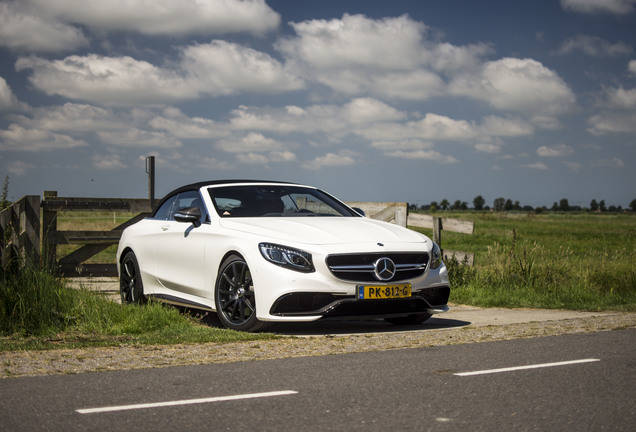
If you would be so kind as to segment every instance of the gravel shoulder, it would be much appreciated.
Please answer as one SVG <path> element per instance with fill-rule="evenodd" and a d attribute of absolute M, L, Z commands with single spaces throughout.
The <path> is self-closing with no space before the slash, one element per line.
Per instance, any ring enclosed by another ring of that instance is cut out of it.
<path fill-rule="evenodd" d="M 295 357 L 329 355 L 361 352 L 416 348 L 517 339 L 569 334 L 587 333 L 630 328 L 636 328 L 636 313 L 595 313 L 515 309 L 485 309 L 462 306 L 454 306 L 450 312 L 434 318 L 421 325 L 405 328 L 390 326 L 380 322 L 358 323 L 335 323 L 285 327 L 276 331 L 284 338 L 268 341 L 257 341 L 223 344 L 209 343 L 189 345 L 141 346 L 125 346 L 104 348 L 65 349 L 46 351 L 0 352 L 0 378 L 7 378 L 42 375 L 73 374 L 92 372 L 250 361 Z"/>

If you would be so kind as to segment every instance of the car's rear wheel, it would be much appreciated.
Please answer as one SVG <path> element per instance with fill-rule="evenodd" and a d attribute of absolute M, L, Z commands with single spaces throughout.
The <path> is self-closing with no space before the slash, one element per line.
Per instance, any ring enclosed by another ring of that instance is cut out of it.
<path fill-rule="evenodd" d="M 421 323 L 429 319 L 433 315 L 426 313 L 422 313 L 420 314 L 415 314 L 402 317 L 386 318 L 386 321 L 396 325 L 412 325 Z"/>
<path fill-rule="evenodd" d="M 259 321 L 256 316 L 256 306 L 254 286 L 249 268 L 244 259 L 236 255 L 231 255 L 221 265 L 215 288 L 215 302 L 218 316 L 222 324 L 228 328 L 241 331 L 262 331 L 269 325 L 265 322 Z"/>
<path fill-rule="evenodd" d="M 120 288 L 121 302 L 125 304 L 128 303 L 133 303 L 142 304 L 148 300 L 144 295 L 143 290 L 143 285 L 139 265 L 135 255 L 131 250 L 124 257 L 121 264 L 120 279 Z"/>

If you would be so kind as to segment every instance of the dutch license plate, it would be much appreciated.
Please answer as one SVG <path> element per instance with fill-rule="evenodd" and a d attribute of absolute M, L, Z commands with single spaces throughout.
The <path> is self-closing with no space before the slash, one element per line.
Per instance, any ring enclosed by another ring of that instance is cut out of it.
<path fill-rule="evenodd" d="M 394 284 L 396 285 L 378 286 L 367 286 L 359 285 L 357 286 L 358 292 L 358 299 L 377 299 L 400 298 L 411 297 L 411 284 Z"/>

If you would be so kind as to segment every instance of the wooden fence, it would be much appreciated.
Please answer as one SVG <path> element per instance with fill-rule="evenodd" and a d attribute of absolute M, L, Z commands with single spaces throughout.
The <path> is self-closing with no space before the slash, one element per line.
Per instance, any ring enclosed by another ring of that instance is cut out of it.
<path fill-rule="evenodd" d="M 39 263 L 41 258 L 40 251 L 40 196 L 25 196 L 9 207 L 0 212 L 0 259 L 2 268 L 5 269 L 13 262 L 18 262 L 22 260 L 34 260 L 34 262 Z"/>
<path fill-rule="evenodd" d="M 45 191 L 42 203 L 42 222 L 43 236 L 42 247 L 49 266 L 61 275 L 68 277 L 85 276 L 117 276 L 116 263 L 101 263 L 87 264 L 85 261 L 112 245 L 117 244 L 124 229 L 149 215 L 150 209 L 150 199 L 137 199 L 58 197 L 56 191 Z M 132 212 L 138 214 L 124 223 L 108 231 L 75 231 L 71 230 L 61 231 L 57 229 L 57 214 L 61 211 L 103 212 Z M 82 244 L 80 248 L 57 260 L 57 245 Z"/>
<path fill-rule="evenodd" d="M 42 202 L 38 196 L 25 196 L 0 214 L 0 241 L 1 261 L 4 269 L 15 257 L 32 257 L 64 277 L 91 276 L 116 276 L 116 263 L 86 263 L 87 260 L 112 245 L 117 244 L 124 229 L 149 215 L 151 208 L 151 199 L 58 197 L 56 191 L 45 191 Z M 347 202 L 348 205 L 362 209 L 368 217 L 405 226 L 412 226 L 433 229 L 435 242 L 441 246 L 442 230 L 472 234 L 475 223 L 453 219 L 432 217 L 425 215 L 408 213 L 407 203 L 393 203 Z M 70 212 L 74 211 L 91 212 L 130 212 L 138 214 L 110 231 L 58 230 L 58 215 L 59 211 Z M 473 265 L 473 254 L 447 250 L 443 250 L 445 260 L 455 256 L 459 261 Z M 65 256 L 57 258 L 58 245 L 73 245 L 78 244 L 82 246 Z"/>

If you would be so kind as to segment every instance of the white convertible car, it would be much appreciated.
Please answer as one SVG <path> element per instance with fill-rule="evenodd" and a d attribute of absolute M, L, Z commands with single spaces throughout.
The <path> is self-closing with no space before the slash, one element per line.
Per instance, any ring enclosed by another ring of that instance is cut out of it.
<path fill-rule="evenodd" d="M 159 203 L 153 215 L 125 229 L 120 241 L 117 254 L 121 298 L 124 303 L 141 303 L 151 299 L 191 308 L 216 311 L 222 324 L 228 328 L 247 331 L 262 331 L 270 322 L 311 321 L 322 319 L 384 319 L 395 324 L 416 324 L 446 310 L 450 291 L 447 271 L 437 245 L 426 236 L 399 226 L 366 218 L 361 211 L 351 208 L 327 193 L 313 187 L 277 182 L 227 180 L 198 183 L 182 187 L 170 193 Z"/>

